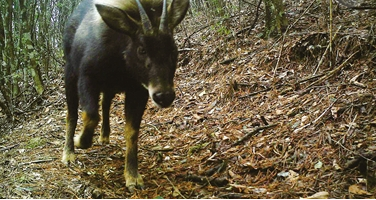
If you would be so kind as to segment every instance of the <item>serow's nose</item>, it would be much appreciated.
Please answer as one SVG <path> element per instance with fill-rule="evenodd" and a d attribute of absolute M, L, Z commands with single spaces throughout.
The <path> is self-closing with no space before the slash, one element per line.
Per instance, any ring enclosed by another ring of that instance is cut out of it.
<path fill-rule="evenodd" d="M 167 92 L 157 92 L 152 95 L 153 101 L 161 107 L 164 108 L 169 107 L 172 103 L 175 98 L 175 92 L 173 91 L 169 91 Z"/>

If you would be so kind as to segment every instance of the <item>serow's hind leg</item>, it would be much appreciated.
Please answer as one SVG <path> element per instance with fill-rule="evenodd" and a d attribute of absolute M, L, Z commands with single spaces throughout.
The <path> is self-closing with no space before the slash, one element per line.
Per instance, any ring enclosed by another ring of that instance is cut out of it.
<path fill-rule="evenodd" d="M 77 80 L 75 77 L 69 76 L 66 74 L 70 74 L 66 72 L 65 80 L 66 96 L 67 106 L 68 110 L 66 118 L 66 128 L 65 143 L 62 158 L 62 162 L 67 165 L 71 162 L 74 162 L 75 158 L 74 151 L 74 136 L 77 123 L 78 115 L 78 101 L 79 103 L 77 88 Z"/>
<path fill-rule="evenodd" d="M 79 148 L 83 149 L 90 148 L 92 145 L 94 133 L 95 129 L 98 124 L 99 120 L 98 108 L 99 96 L 99 90 L 95 83 L 95 82 L 82 78 L 79 83 L 80 102 L 83 109 L 82 117 L 83 121 L 83 130 L 78 137 L 74 138 L 74 145 Z"/>
<path fill-rule="evenodd" d="M 126 184 L 126 186 L 132 193 L 135 188 L 143 188 L 144 184 L 141 176 L 138 172 L 138 159 L 137 155 L 138 149 L 138 135 L 143 113 L 148 99 L 148 94 L 146 90 L 142 89 L 138 91 L 127 92 L 126 96 L 125 109 L 126 120 L 125 131 L 126 145 L 125 166 L 124 173 Z"/>

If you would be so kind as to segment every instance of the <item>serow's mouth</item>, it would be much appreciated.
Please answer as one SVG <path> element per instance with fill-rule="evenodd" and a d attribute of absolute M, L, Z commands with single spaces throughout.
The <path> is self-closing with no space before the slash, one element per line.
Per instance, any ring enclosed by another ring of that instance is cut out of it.
<path fill-rule="evenodd" d="M 147 89 L 148 89 L 149 95 L 153 101 L 158 107 L 165 108 L 169 107 L 171 105 L 175 98 L 175 92 L 173 88 L 171 87 L 166 88 L 168 89 L 162 89 L 159 87 L 154 87 L 150 85 L 149 86 Z"/>

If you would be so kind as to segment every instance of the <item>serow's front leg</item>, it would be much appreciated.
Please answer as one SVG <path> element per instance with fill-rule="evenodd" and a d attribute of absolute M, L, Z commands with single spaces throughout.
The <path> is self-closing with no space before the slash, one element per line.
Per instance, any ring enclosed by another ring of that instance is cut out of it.
<path fill-rule="evenodd" d="M 111 92 L 106 92 L 108 93 L 103 93 L 102 98 L 102 126 L 101 133 L 99 138 L 99 142 L 102 144 L 109 144 L 110 127 L 109 120 L 110 115 L 109 114 L 110 110 L 111 102 L 115 95 L 115 94 Z"/>
<path fill-rule="evenodd" d="M 138 159 L 137 155 L 138 149 L 138 135 L 141 121 L 143 113 L 144 112 L 148 97 L 147 91 L 143 89 L 138 91 L 127 92 L 126 96 L 125 105 L 126 124 L 125 127 L 126 149 L 124 174 L 127 187 L 129 191 L 133 192 L 135 188 L 143 188 L 144 184 L 141 176 L 138 172 Z"/>

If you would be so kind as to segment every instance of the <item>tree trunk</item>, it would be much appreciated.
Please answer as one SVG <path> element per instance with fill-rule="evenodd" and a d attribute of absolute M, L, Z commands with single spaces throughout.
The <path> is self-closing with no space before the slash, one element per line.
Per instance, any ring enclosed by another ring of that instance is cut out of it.
<path fill-rule="evenodd" d="M 282 0 L 264 0 L 265 6 L 265 25 L 264 38 L 268 38 L 274 36 L 281 35 L 284 31 L 288 25 L 288 21 L 285 15 L 285 11 Z"/>
<path fill-rule="evenodd" d="M 37 34 L 34 22 L 35 21 L 28 18 L 33 15 L 32 19 L 34 19 L 35 13 L 39 11 L 35 10 L 38 9 L 35 2 L 28 0 L 28 7 L 25 5 L 25 0 L 19 0 L 20 4 L 20 11 L 22 14 L 22 19 L 23 25 L 20 29 L 21 35 L 27 34 L 31 37 L 23 37 L 24 43 L 20 42 L 19 50 L 23 49 L 26 54 L 24 58 L 28 60 L 24 62 L 28 64 L 27 68 L 32 78 L 34 83 L 34 88 L 40 96 L 44 90 L 44 86 L 39 67 L 40 67 L 39 62 L 41 62 L 38 55 L 40 53 L 35 49 L 34 44 L 39 43 L 36 36 Z M 39 26 L 44 25 L 41 21 L 45 20 L 40 18 L 39 22 Z M 45 5 L 41 4 L 41 9 L 45 8 Z M 32 13 L 28 13 L 28 8 L 29 7 Z M 42 31 L 45 27 L 39 27 Z M 40 47 L 43 48 L 43 46 Z M 28 80 L 23 80 L 26 81 Z"/>
<path fill-rule="evenodd" d="M 11 96 L 17 96 L 20 92 L 19 85 L 18 87 L 19 77 L 14 75 L 17 71 L 17 66 L 15 66 L 16 61 L 17 59 L 15 56 L 14 40 L 13 35 L 13 8 L 14 4 L 13 0 L 7 0 L 7 11 L 5 17 L 4 31 L 5 35 L 5 55 L 4 60 L 6 67 L 5 66 L 6 73 L 6 77 L 12 77 L 12 79 L 8 79 L 8 78 L 5 79 L 6 83 L 10 88 L 11 86 Z"/>

